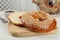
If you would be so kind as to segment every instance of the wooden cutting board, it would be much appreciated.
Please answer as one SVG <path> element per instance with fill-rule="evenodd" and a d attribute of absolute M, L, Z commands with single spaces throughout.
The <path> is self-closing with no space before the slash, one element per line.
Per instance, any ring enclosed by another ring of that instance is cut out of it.
<path fill-rule="evenodd" d="M 57 33 L 57 28 L 54 30 L 50 32 L 44 33 L 38 32 L 40 33 L 34 32 L 33 32 L 24 27 L 20 26 L 17 26 L 11 23 L 8 23 L 9 32 L 14 36 L 19 37 L 32 36 L 40 36 L 51 35 Z"/>

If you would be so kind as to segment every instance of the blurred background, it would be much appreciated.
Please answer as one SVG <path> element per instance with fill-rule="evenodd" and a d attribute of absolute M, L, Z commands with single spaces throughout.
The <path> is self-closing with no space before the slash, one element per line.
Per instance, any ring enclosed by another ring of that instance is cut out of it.
<path fill-rule="evenodd" d="M 37 6 L 33 3 L 32 4 L 32 0 L 0 0 L 0 11 L 7 10 L 11 10 L 22 11 L 26 11 L 33 10 L 37 10 Z"/>

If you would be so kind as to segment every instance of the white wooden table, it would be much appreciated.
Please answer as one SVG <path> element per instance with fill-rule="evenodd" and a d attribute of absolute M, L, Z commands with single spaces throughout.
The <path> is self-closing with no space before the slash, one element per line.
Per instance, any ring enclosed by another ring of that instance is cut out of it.
<path fill-rule="evenodd" d="M 58 17 L 55 17 L 57 21 L 58 32 L 56 34 L 52 35 L 41 36 L 37 36 L 27 37 L 14 37 L 9 33 L 8 28 L 8 24 L 2 23 L 0 20 L 0 40 L 60 40 L 60 16 L 56 16 Z M 3 14 L 4 14 L 4 11 L 1 11 L 0 13 L 0 17 L 1 15 L 4 19 L 5 18 Z"/>

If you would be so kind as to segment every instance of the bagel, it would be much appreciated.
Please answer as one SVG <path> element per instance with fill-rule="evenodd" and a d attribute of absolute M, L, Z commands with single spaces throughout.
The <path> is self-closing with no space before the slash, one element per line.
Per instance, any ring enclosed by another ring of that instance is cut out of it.
<path fill-rule="evenodd" d="M 12 23 L 16 25 L 22 25 L 22 23 L 19 18 L 20 16 L 21 18 L 21 14 L 22 15 L 26 12 L 14 12 L 16 13 L 12 13 L 8 16 L 8 20 Z"/>
<path fill-rule="evenodd" d="M 36 5 L 40 8 L 39 9 L 44 11 L 50 14 L 54 14 L 55 13 L 60 12 L 59 9 L 60 11 L 60 0 L 53 0 L 55 1 L 51 0 L 52 1 L 48 0 L 32 0 L 33 3 L 38 4 Z"/>
<path fill-rule="evenodd" d="M 54 17 L 53 17 L 49 14 L 43 11 L 33 11 L 29 12 L 25 13 L 27 14 L 23 14 L 20 18 L 23 25 L 28 29 L 35 32 L 49 32 L 55 29 L 56 27 L 56 21 Z"/>

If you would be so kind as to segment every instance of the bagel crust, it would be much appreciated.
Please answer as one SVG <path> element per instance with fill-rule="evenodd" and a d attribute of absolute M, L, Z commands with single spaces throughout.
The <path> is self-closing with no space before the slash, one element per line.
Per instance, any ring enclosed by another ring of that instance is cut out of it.
<path fill-rule="evenodd" d="M 22 15 L 22 17 L 20 18 L 22 22 L 23 25 L 28 29 L 35 32 L 49 32 L 55 29 L 56 27 L 56 22 L 55 18 L 54 18 L 50 15 L 49 14 L 42 11 L 31 11 L 33 12 L 29 12 L 26 14 Z"/>

